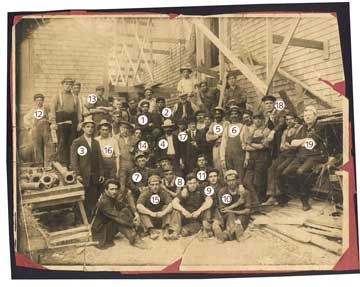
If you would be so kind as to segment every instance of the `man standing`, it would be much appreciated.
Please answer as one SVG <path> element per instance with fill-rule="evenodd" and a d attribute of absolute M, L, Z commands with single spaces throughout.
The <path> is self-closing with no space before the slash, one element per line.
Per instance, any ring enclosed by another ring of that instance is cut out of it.
<path fill-rule="evenodd" d="M 53 156 L 54 151 L 54 147 L 52 142 L 51 135 L 49 119 L 49 108 L 44 106 L 44 94 L 35 94 L 33 98 L 35 103 L 35 107 L 30 109 L 30 110 L 24 117 L 24 124 L 27 130 L 29 130 L 32 138 L 34 155 L 34 161 L 36 165 L 49 166 Z"/>
<path fill-rule="evenodd" d="M 246 107 L 247 99 L 246 95 L 242 93 L 240 88 L 237 84 L 236 75 L 234 72 L 229 72 L 227 75 L 227 79 L 228 87 L 225 91 L 224 102 L 224 106 L 226 107 L 230 107 L 229 102 L 233 100 L 236 103 L 234 104 L 240 107 Z"/>
<path fill-rule="evenodd" d="M 119 156 L 120 152 L 117 140 L 111 136 L 111 124 L 104 119 L 99 123 L 98 127 L 100 135 L 98 137 L 94 138 L 99 142 L 103 160 L 104 175 L 105 179 L 114 179 L 118 177 L 119 167 Z"/>
<path fill-rule="evenodd" d="M 144 87 L 144 99 L 149 102 L 149 112 L 151 113 L 156 110 L 156 100 L 154 96 L 153 98 L 153 86 L 149 84 Z"/>
<path fill-rule="evenodd" d="M 269 196 L 268 200 L 263 205 L 272 205 L 278 202 L 282 204 L 286 203 L 287 201 L 286 195 L 283 190 L 280 189 L 278 181 L 282 173 L 294 159 L 298 148 L 291 146 L 291 142 L 294 138 L 300 129 L 301 125 L 297 123 L 297 115 L 292 112 L 288 112 L 285 118 L 287 126 L 282 135 L 281 139 L 280 150 L 280 154 L 276 159 L 272 161 L 272 164 L 268 170 L 267 179 L 267 195 Z"/>
<path fill-rule="evenodd" d="M 78 81 L 74 81 L 73 88 L 72 86 L 72 91 L 73 95 L 77 97 L 78 99 L 80 112 L 81 114 L 81 121 L 83 120 L 84 112 L 85 114 L 87 113 L 85 105 L 84 100 L 80 94 L 81 90 L 81 83 Z"/>
<path fill-rule="evenodd" d="M 137 104 L 138 106 L 137 97 L 135 96 L 131 96 L 128 101 L 128 106 L 127 111 L 129 118 L 129 122 L 133 124 L 137 124 L 138 110 Z"/>
<path fill-rule="evenodd" d="M 118 232 L 122 233 L 128 240 L 131 246 L 132 245 L 139 248 L 145 248 L 144 242 L 137 236 L 135 228 L 140 225 L 139 217 L 135 216 L 129 207 L 125 196 L 119 197 L 119 184 L 117 180 L 110 179 L 105 182 L 105 188 L 104 192 L 100 197 L 96 205 L 97 208 L 94 217 L 92 227 L 92 236 L 94 240 L 99 242 L 96 248 L 105 249 L 115 245 L 113 241 Z"/>
<path fill-rule="evenodd" d="M 133 161 L 133 157 L 131 153 L 133 150 L 136 143 L 136 139 L 129 133 L 133 128 L 130 123 L 122 121 L 120 123 L 120 130 L 118 135 L 116 135 L 116 139 L 117 139 L 120 152 L 119 161 L 119 169 L 120 189 L 124 193 L 126 184 L 127 177 L 128 171 L 132 169 L 134 165 Z"/>
<path fill-rule="evenodd" d="M 209 88 L 206 80 L 199 82 L 199 95 L 202 105 L 207 113 L 211 112 L 218 105 L 220 92 L 218 89 Z"/>
<path fill-rule="evenodd" d="M 109 112 L 112 110 L 108 101 L 104 96 L 105 91 L 105 87 L 102 85 L 96 87 L 95 92 L 96 98 L 95 100 L 95 97 L 89 97 L 87 105 L 87 109 L 89 110 L 89 114 L 91 114 L 96 124 L 99 124 L 102 119 L 110 120 Z"/>
<path fill-rule="evenodd" d="M 186 94 L 187 96 L 193 104 L 198 105 L 200 104 L 199 99 L 194 97 L 195 94 L 194 91 L 196 87 L 196 80 L 191 76 L 192 72 L 192 68 L 188 63 L 180 68 L 181 78 L 181 79 L 178 83 L 177 87 L 177 91 L 181 94 Z"/>
<path fill-rule="evenodd" d="M 224 129 L 229 123 L 223 119 L 224 117 L 224 109 L 222 107 L 218 107 L 214 108 L 214 121 L 210 126 L 208 131 L 206 135 L 206 141 L 213 144 L 212 155 L 213 163 L 215 168 L 221 171 L 222 167 L 221 165 L 220 152 L 220 146 L 222 138 L 222 134 Z"/>
<path fill-rule="evenodd" d="M 304 112 L 304 124 L 291 141 L 291 147 L 298 148 L 298 151 L 294 159 L 284 170 L 280 178 L 280 186 L 284 188 L 284 180 L 288 178 L 291 174 L 295 176 L 295 179 L 290 186 L 299 192 L 303 207 L 304 212 L 312 208 L 309 203 L 311 188 L 309 181 L 309 175 L 316 165 L 325 163 L 328 159 L 328 154 L 326 146 L 326 139 L 317 121 L 317 109 L 313 106 L 306 106 Z"/>
<path fill-rule="evenodd" d="M 75 171 L 78 180 L 84 185 L 85 193 L 85 208 L 89 219 L 91 215 L 99 196 L 99 184 L 104 183 L 104 178 L 103 161 L 100 146 L 97 140 L 93 139 L 95 131 L 95 122 L 89 117 L 87 117 L 82 124 L 84 134 L 74 140 L 71 146 L 71 169 Z"/>
<path fill-rule="evenodd" d="M 271 95 L 267 95 L 262 98 L 263 111 L 265 118 L 265 126 L 272 131 L 270 137 L 274 139 L 270 147 L 271 151 L 271 155 L 273 159 L 277 157 L 280 149 L 281 136 L 283 132 L 286 127 L 285 118 L 285 111 L 278 111 L 275 107 L 276 98 Z"/>
<path fill-rule="evenodd" d="M 220 156 L 222 168 L 224 171 L 229 169 L 236 170 L 238 174 L 239 179 L 243 180 L 245 172 L 244 167 L 245 152 L 242 148 L 242 144 L 243 144 L 245 140 L 246 128 L 241 122 L 241 112 L 239 106 L 230 106 L 230 124 L 225 127 L 222 137 L 220 147 Z"/>
<path fill-rule="evenodd" d="M 179 102 L 178 102 L 174 105 L 172 113 L 173 115 L 173 119 L 176 123 L 180 120 L 186 120 L 190 117 L 194 116 L 195 112 L 199 110 L 198 106 L 188 100 L 188 94 L 186 93 L 180 93 L 179 96 Z"/>
<path fill-rule="evenodd" d="M 137 209 L 140 214 L 140 218 L 143 225 L 144 229 L 149 235 L 150 238 L 154 240 L 158 238 L 159 234 L 155 230 L 155 228 L 159 228 L 163 229 L 163 235 L 164 239 L 170 239 L 171 232 L 169 231 L 170 217 L 170 212 L 172 211 L 171 196 L 165 191 L 161 187 L 161 178 L 157 175 L 153 175 L 148 178 L 148 186 L 142 193 L 139 197 L 137 201 Z"/>
<path fill-rule="evenodd" d="M 238 184 L 238 173 L 234 170 L 228 170 L 225 174 L 225 178 L 226 186 L 221 189 L 218 194 L 218 211 L 215 215 L 212 227 L 215 235 L 218 240 L 223 241 L 236 239 L 239 240 L 244 231 L 247 227 L 249 221 L 251 204 L 250 196 L 247 190 L 245 190 L 243 186 Z"/>
<path fill-rule="evenodd" d="M 198 182 L 195 174 L 191 173 L 186 176 L 186 186 L 174 199 L 172 203 L 173 209 L 171 229 L 172 227 L 177 236 L 181 233 L 182 237 L 190 236 L 198 232 L 202 227 L 205 232 L 211 231 L 210 216 L 210 209 L 213 203 L 212 197 L 205 195 L 203 191 L 199 189 Z"/>
<path fill-rule="evenodd" d="M 77 133 L 78 124 L 81 122 L 82 118 L 80 107 L 78 99 L 71 91 L 74 81 L 70 78 L 65 78 L 62 82 L 63 90 L 52 99 L 49 118 L 51 125 L 51 130 L 57 130 L 57 150 L 58 160 L 62 165 L 68 166 L 70 162 L 70 149 L 71 145 L 76 137 Z"/>
<path fill-rule="evenodd" d="M 166 149 L 159 149 L 159 154 L 160 158 L 165 156 L 170 160 L 172 165 L 177 173 L 179 173 L 181 169 L 181 165 L 183 164 L 184 165 L 186 160 L 185 156 L 186 154 L 186 150 L 181 150 L 180 147 L 180 143 L 177 135 L 174 131 L 174 125 L 171 119 L 166 119 L 163 124 L 162 127 L 164 131 L 165 135 L 158 140 L 160 140 L 164 139 L 167 141 L 168 145 Z"/>

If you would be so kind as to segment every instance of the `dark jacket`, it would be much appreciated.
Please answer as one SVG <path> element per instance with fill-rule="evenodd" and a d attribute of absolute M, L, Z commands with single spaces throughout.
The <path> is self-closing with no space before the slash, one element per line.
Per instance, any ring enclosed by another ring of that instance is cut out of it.
<path fill-rule="evenodd" d="M 104 173 L 103 168 L 103 161 L 100 146 L 97 140 L 93 139 L 91 141 L 91 149 L 89 146 L 83 134 L 74 140 L 71 146 L 71 169 L 75 171 L 77 175 L 81 176 L 83 180 L 83 185 L 88 186 L 92 184 L 97 184 L 101 175 L 102 177 Z M 87 153 L 81 157 L 77 151 L 79 146 L 85 146 L 87 149 Z"/>

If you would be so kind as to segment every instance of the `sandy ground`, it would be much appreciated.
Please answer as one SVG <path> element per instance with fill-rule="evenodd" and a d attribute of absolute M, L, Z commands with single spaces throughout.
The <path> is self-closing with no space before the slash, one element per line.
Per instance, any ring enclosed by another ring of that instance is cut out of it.
<path fill-rule="evenodd" d="M 87 247 L 85 253 L 79 253 L 80 249 L 74 248 L 47 254 L 41 257 L 41 264 L 51 269 L 82 269 L 85 261 L 86 270 L 99 270 L 158 271 L 182 258 L 180 270 L 185 271 L 229 270 L 227 271 L 242 270 L 314 270 L 331 269 L 336 263 L 340 256 L 331 253 L 313 245 L 297 242 L 285 241 L 269 233 L 257 224 L 255 220 L 246 231 L 240 242 L 235 241 L 220 243 L 214 238 L 206 239 L 200 239 L 198 235 L 180 239 L 176 241 L 166 241 L 161 238 L 154 241 L 148 238 L 143 239 L 150 248 L 145 250 L 130 246 L 124 238 L 120 237 L 115 240 L 115 246 L 105 250 L 100 250 L 92 246 Z M 287 207 L 281 208 L 277 207 L 273 208 L 266 215 L 271 217 L 304 219 L 325 216 L 329 209 L 327 204 L 320 202 L 314 202 L 312 211 L 302 212 L 300 202 L 293 202 Z"/>

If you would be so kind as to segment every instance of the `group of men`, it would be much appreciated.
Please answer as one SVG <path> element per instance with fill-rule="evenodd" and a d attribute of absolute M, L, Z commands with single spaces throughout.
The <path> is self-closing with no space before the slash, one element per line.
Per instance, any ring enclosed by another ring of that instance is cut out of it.
<path fill-rule="evenodd" d="M 276 108 L 276 98 L 271 95 L 263 96 L 259 109 L 251 111 L 246 97 L 237 84 L 236 74 L 229 73 L 222 107 L 218 105 L 220 93 L 219 89 L 209 87 L 205 80 L 197 84 L 191 76 L 192 68 L 187 66 L 180 68 L 182 77 L 177 88 L 178 102 L 171 108 L 166 106 L 166 98 L 155 95 L 151 86 L 145 86 L 144 95 L 113 96 L 111 100 L 104 96 L 105 86 L 97 86 L 94 93 L 85 98 L 80 96 L 81 84 L 67 77 L 62 82 L 62 91 L 51 99 L 50 109 L 44 106 L 44 94 L 34 95 L 35 111 L 41 111 L 41 116 L 35 114 L 33 109 L 23 118 L 33 137 L 35 162 L 46 164 L 55 159 L 76 173 L 78 179 L 85 187 L 85 208 L 92 225 L 93 236 L 99 243 L 99 248 L 107 248 L 112 245 L 115 236 L 119 231 L 134 245 L 139 245 L 141 236 L 149 236 L 152 240 L 159 237 L 159 228 L 165 240 L 174 240 L 200 232 L 203 237 L 215 237 L 222 242 L 240 238 L 248 224 L 251 212 L 264 205 L 285 204 L 290 199 L 289 195 L 295 191 L 299 194 L 305 211 L 310 209 L 309 201 L 311 186 L 311 174 L 314 167 L 327 161 L 326 141 L 317 122 L 317 109 L 312 106 L 305 107 L 303 121 L 292 111 Z M 56 142 L 56 153 L 47 151 L 52 149 L 51 142 Z"/>

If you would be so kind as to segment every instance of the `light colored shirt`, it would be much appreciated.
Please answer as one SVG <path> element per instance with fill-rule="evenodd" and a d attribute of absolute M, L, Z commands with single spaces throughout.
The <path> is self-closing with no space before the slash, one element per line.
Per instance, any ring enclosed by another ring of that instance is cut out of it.
<path fill-rule="evenodd" d="M 116 139 L 112 137 L 104 138 L 103 138 L 100 136 L 96 137 L 95 139 L 99 142 L 100 146 L 103 159 L 104 158 L 115 158 L 119 156 L 120 152 L 118 143 Z M 110 146 L 112 149 L 112 153 L 106 153 L 105 148 L 106 146 Z"/>
<path fill-rule="evenodd" d="M 177 91 L 181 93 L 187 93 L 189 94 L 193 92 L 195 88 L 196 82 L 192 77 L 187 78 L 189 79 L 182 78 L 179 82 L 177 87 Z"/>
<path fill-rule="evenodd" d="M 171 136 L 167 136 L 166 138 L 168 142 L 167 155 L 175 155 L 175 150 L 173 140 L 173 135 L 169 135 Z"/>

